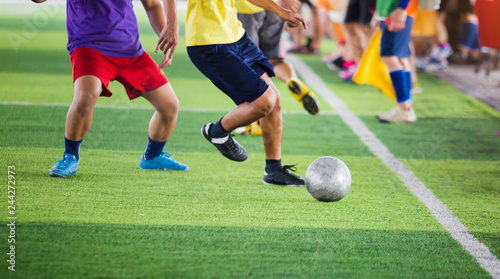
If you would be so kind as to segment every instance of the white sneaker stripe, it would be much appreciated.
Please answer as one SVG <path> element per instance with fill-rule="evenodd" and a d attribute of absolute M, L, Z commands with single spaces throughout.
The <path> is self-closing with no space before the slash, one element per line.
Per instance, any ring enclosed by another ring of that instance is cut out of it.
<path fill-rule="evenodd" d="M 226 137 L 220 138 L 212 138 L 212 143 L 217 144 L 222 144 L 226 142 L 228 140 L 229 136 L 228 134 Z"/>

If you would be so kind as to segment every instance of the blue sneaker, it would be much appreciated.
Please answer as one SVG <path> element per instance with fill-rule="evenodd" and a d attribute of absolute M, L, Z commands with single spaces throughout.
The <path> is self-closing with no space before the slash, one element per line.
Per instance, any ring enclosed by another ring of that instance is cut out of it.
<path fill-rule="evenodd" d="M 49 170 L 50 176 L 63 178 L 76 173 L 79 165 L 79 161 L 76 159 L 75 155 L 64 153 L 64 154 L 61 160 L 57 162 L 58 163 Z"/>
<path fill-rule="evenodd" d="M 172 155 L 164 151 L 162 154 L 154 158 L 149 160 L 145 160 L 143 154 L 139 163 L 139 167 L 142 169 L 149 169 L 170 170 L 185 171 L 189 170 L 189 166 L 176 161 Z"/>

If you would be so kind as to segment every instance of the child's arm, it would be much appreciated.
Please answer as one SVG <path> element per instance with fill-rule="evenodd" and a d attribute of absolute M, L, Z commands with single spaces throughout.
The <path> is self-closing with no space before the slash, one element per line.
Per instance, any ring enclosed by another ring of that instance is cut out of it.
<path fill-rule="evenodd" d="M 307 28 L 304 20 L 299 13 L 285 9 L 280 6 L 271 0 L 247 0 L 251 3 L 275 14 L 283 20 L 287 22 L 288 26 L 293 28 L 301 25 L 305 28 Z"/>
<path fill-rule="evenodd" d="M 179 28 L 176 10 L 176 0 L 164 0 L 164 8 L 158 0 L 141 0 L 149 19 L 151 26 L 159 37 L 158 43 L 155 52 L 162 51 L 164 54 L 164 58 L 159 65 L 161 68 L 169 66 L 171 64 L 173 55 L 179 39 Z M 165 21 L 165 14 L 166 16 L 166 24 Z"/>

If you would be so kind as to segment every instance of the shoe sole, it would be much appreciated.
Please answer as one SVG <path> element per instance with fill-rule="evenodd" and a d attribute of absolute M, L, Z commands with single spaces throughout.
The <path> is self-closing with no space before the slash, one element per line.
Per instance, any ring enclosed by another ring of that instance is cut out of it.
<path fill-rule="evenodd" d="M 155 170 L 170 171 L 188 171 L 189 169 L 189 168 L 182 170 L 175 169 L 163 168 L 165 169 L 157 168 L 144 168 L 139 166 L 140 169 L 147 170 Z"/>
<path fill-rule="evenodd" d="M 306 111 L 311 114 L 314 115 L 318 114 L 319 110 L 319 108 L 315 99 L 307 92 L 302 97 L 299 101 L 303 106 Z M 300 96 L 302 92 L 300 89 L 300 85 L 292 80 L 292 86 L 288 87 L 291 92 L 297 96 Z"/>
<path fill-rule="evenodd" d="M 72 174 L 66 175 L 67 176 L 57 173 L 55 173 L 49 172 L 50 176 L 52 177 L 65 178 L 71 175 L 76 174 L 76 172 L 74 173 L 70 173 Z"/>
<path fill-rule="evenodd" d="M 305 185 L 287 185 L 277 184 L 267 183 L 267 182 L 263 180 L 263 184 L 268 185 L 284 186 L 285 187 L 305 187 Z"/>
<path fill-rule="evenodd" d="M 388 121 L 389 120 L 382 119 L 377 116 L 376 115 L 377 120 L 381 123 L 395 124 L 404 123 L 402 122 L 410 124 L 413 123 L 417 122 L 415 121 L 417 120 L 413 121 L 406 121 L 396 122 L 396 123 Z"/>

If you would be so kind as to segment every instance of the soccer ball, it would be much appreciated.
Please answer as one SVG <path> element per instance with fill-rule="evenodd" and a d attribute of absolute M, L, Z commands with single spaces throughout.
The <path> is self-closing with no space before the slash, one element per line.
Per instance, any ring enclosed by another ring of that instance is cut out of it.
<path fill-rule="evenodd" d="M 345 197 L 350 188 L 352 179 L 351 174 L 346 164 L 337 158 L 326 156 L 317 159 L 311 163 L 306 172 L 305 177 L 305 184 L 308 191 L 315 200 L 326 202 L 338 201 Z"/>

